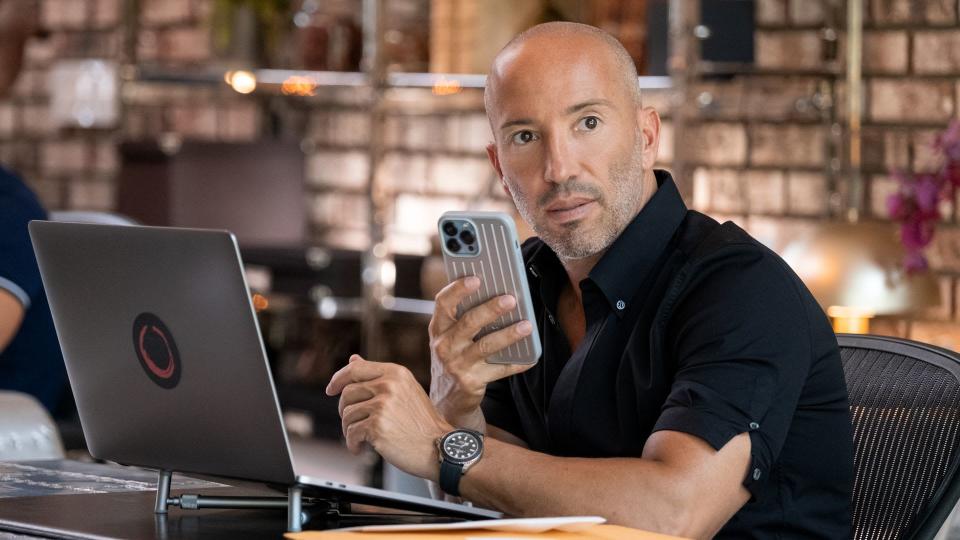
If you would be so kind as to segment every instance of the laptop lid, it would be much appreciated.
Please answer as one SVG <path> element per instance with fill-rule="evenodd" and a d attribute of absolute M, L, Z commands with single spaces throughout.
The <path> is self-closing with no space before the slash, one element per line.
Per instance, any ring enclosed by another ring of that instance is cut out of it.
<path fill-rule="evenodd" d="M 32 221 L 29 228 L 90 454 L 97 458 L 147 468 L 233 477 L 283 485 L 299 484 L 313 488 L 314 495 L 326 494 L 350 501 L 460 517 L 495 518 L 501 513 L 422 497 L 295 475 L 290 448 L 235 238 L 226 231 Z"/>
<path fill-rule="evenodd" d="M 276 395 L 234 236 L 225 231 L 98 225 L 34 221 L 28 225 L 89 450 L 93 457 L 150 468 L 210 474 L 291 485 L 296 480 Z"/>

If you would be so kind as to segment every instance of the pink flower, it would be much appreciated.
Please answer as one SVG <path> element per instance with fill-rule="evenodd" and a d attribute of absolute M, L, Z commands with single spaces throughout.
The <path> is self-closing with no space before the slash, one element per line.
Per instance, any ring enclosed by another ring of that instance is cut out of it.
<path fill-rule="evenodd" d="M 899 192 L 888 195 L 886 202 L 888 214 L 892 219 L 899 219 L 903 217 L 906 211 L 907 204 L 903 194 Z"/>
<path fill-rule="evenodd" d="M 904 257 L 904 266 L 908 273 L 922 272 L 928 269 L 928 262 L 925 256 L 919 251 L 911 251 Z"/>
<path fill-rule="evenodd" d="M 898 192 L 889 196 L 886 201 L 888 212 L 891 218 L 901 223 L 900 230 L 901 241 L 907 252 L 903 265 L 909 273 L 927 270 L 928 265 L 922 251 L 932 240 L 940 217 L 939 204 L 941 200 L 953 201 L 960 186 L 960 120 L 955 120 L 935 138 L 933 149 L 944 157 L 942 163 L 936 171 L 918 171 L 909 174 L 898 170 L 892 171 L 892 176 L 899 184 Z"/>
<path fill-rule="evenodd" d="M 905 221 L 901 227 L 901 240 L 904 246 L 910 251 L 920 250 L 927 246 L 932 240 L 934 232 L 933 222 L 920 219 L 912 216 L 909 221 Z"/>
<path fill-rule="evenodd" d="M 934 149 L 943 153 L 948 160 L 955 161 L 960 160 L 960 120 L 953 120 L 947 129 L 936 137 L 934 144 Z"/>
<path fill-rule="evenodd" d="M 914 177 L 915 181 L 914 186 L 915 198 L 918 210 L 925 216 L 931 216 L 937 212 L 942 183 L 936 174 L 921 174 Z"/>
<path fill-rule="evenodd" d="M 946 163 L 941 173 L 944 185 L 949 186 L 952 195 L 960 186 L 960 160 L 951 160 Z"/>

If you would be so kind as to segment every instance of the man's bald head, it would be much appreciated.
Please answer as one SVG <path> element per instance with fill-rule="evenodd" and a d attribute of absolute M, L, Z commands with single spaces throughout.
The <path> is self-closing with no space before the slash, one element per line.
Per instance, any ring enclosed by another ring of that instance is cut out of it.
<path fill-rule="evenodd" d="M 563 64 L 569 57 L 568 53 L 571 47 L 584 54 L 597 59 L 607 59 L 608 73 L 604 74 L 621 81 L 623 90 L 638 108 L 641 103 L 641 95 L 638 83 L 638 74 L 633 60 L 620 42 L 605 31 L 589 25 L 569 22 L 551 22 L 534 26 L 517 35 L 503 47 L 494 60 L 488 77 L 484 95 L 485 108 L 492 123 L 498 87 L 502 82 L 510 63 L 516 61 L 519 57 L 535 55 L 539 61 Z"/>

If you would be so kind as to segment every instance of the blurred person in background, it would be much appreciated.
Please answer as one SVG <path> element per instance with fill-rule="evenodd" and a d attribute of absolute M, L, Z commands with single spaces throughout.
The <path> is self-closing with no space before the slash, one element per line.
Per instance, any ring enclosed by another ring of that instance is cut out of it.
<path fill-rule="evenodd" d="M 0 389 L 24 392 L 35 397 L 54 415 L 63 404 L 67 386 L 65 368 L 27 228 L 29 220 L 47 220 L 47 214 L 36 196 L 15 173 L 0 163 Z M 22 65 L 25 42 L 37 32 L 37 3 L 33 0 L 0 0 L 0 100 L 8 96 Z"/>

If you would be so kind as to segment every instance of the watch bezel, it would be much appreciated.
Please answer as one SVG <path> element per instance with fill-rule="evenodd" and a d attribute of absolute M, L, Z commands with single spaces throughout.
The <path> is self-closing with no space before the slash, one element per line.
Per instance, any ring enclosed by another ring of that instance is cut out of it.
<path fill-rule="evenodd" d="M 438 448 L 442 461 L 447 461 L 455 464 L 467 466 L 479 460 L 483 453 L 483 434 L 470 430 L 462 429 L 458 429 L 450 432 L 441 437 L 437 443 Z M 467 458 L 458 458 L 449 454 L 445 448 L 445 442 L 452 437 L 459 434 L 465 434 L 471 436 L 477 441 L 478 449 L 475 455 Z"/>

